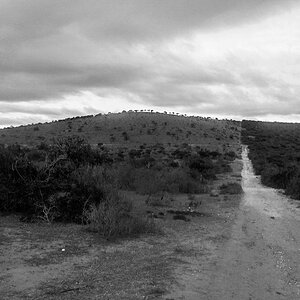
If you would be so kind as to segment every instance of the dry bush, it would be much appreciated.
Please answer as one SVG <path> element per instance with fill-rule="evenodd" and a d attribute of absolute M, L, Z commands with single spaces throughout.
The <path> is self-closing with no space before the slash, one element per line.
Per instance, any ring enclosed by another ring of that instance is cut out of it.
<path fill-rule="evenodd" d="M 300 172 L 299 170 L 297 176 L 294 176 L 290 181 L 287 186 L 287 187 L 286 191 L 289 196 L 290 194 L 292 198 L 297 199 L 299 200 L 300 198 Z"/>
<path fill-rule="evenodd" d="M 242 194 L 243 192 L 243 190 L 240 184 L 238 183 L 227 183 L 229 184 L 224 184 L 220 186 L 220 193 L 223 194 Z"/>
<path fill-rule="evenodd" d="M 143 218 L 139 216 L 131 215 L 131 204 L 128 200 L 121 198 L 117 192 L 107 195 L 106 200 L 97 205 L 92 203 L 89 208 L 85 210 L 84 215 L 86 221 L 89 225 L 90 229 L 99 233 L 106 238 L 110 238 L 123 237 L 142 234 L 145 233 L 156 233 L 157 231 L 156 225 L 155 225 L 153 220 Z"/>
<path fill-rule="evenodd" d="M 181 193 L 187 193 L 191 194 L 198 193 L 206 193 L 208 189 L 206 183 L 200 182 L 198 178 L 193 178 L 189 173 L 187 169 L 183 168 L 170 168 L 162 170 L 143 168 L 134 168 L 129 166 L 126 168 L 122 168 L 123 172 L 119 174 L 120 185 L 122 188 L 134 190 L 141 194 L 152 195 L 160 194 L 163 192 L 174 193 L 172 194 Z"/>

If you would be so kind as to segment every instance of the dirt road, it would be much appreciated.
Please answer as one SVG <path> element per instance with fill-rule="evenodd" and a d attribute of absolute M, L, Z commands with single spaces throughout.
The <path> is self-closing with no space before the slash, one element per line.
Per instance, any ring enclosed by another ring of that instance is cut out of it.
<path fill-rule="evenodd" d="M 236 299 L 241 300 L 270 299 L 300 299 L 300 209 L 286 197 L 276 190 L 265 187 L 260 183 L 260 179 L 254 175 L 251 162 L 248 158 L 248 149 L 243 146 L 243 171 L 242 171 L 244 195 L 236 221 L 233 227 L 232 236 L 222 252 L 220 261 L 217 265 L 210 289 L 205 299 Z"/>

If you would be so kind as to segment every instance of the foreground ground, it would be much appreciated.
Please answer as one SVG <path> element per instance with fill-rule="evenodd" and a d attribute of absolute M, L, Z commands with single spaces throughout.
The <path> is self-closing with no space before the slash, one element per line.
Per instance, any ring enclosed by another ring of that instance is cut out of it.
<path fill-rule="evenodd" d="M 154 214 L 165 213 L 164 218 L 154 220 L 165 232 L 160 235 L 146 236 L 136 239 L 129 239 L 116 242 L 108 242 L 89 232 L 83 226 L 67 225 L 25 224 L 12 217 L 0 217 L 0 234 L 0 283 L 1 299 L 190 299 L 298 299 L 300 295 L 300 275 L 299 268 L 300 256 L 299 209 L 285 197 L 275 190 L 263 187 L 253 173 L 251 164 L 244 149 L 243 156 L 243 187 L 245 192 L 242 197 L 235 195 L 197 195 L 195 201 L 199 202 L 196 216 L 186 216 L 191 221 L 173 220 L 172 215 L 167 213 L 168 207 L 152 207 Z M 233 165 L 233 173 L 222 176 L 214 183 L 216 187 L 227 181 L 240 181 L 241 160 L 236 160 Z M 175 197 L 172 206 L 176 209 L 186 210 L 189 200 L 186 194 Z"/>

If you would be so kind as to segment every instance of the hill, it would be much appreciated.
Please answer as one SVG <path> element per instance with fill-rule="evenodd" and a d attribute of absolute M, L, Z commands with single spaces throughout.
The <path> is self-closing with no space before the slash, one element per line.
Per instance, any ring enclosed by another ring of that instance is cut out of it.
<path fill-rule="evenodd" d="M 208 118 L 161 113 L 124 111 L 121 113 L 92 115 L 81 117 L 77 117 L 46 123 L 42 123 L 3 129 L 0 130 L 0 138 L 1 144 L 11 144 L 18 143 L 22 145 L 31 146 L 37 145 L 42 142 L 51 144 L 56 138 L 75 135 L 83 137 L 92 145 L 97 145 L 102 143 L 108 145 L 127 145 L 154 144 L 158 143 L 167 144 L 180 144 L 185 143 L 198 145 L 204 148 L 221 151 L 221 152 L 238 149 L 240 137 L 240 122 L 229 120 L 221 120 Z"/>

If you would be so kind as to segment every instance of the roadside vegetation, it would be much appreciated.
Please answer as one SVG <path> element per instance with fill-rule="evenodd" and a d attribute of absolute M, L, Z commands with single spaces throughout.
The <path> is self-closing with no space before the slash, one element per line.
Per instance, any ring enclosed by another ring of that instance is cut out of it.
<path fill-rule="evenodd" d="M 263 184 L 272 187 L 285 190 L 286 194 L 296 199 L 300 199 L 300 124 L 290 123 L 279 123 L 248 121 L 242 121 L 242 142 L 250 147 L 249 157 L 253 163 L 256 175 L 261 175 L 261 180 Z"/>
<path fill-rule="evenodd" d="M 16 144 L 0 148 L 0 211 L 7 213 L 20 213 L 21 220 L 29 222 L 40 220 L 47 222 L 71 222 L 87 224 L 91 230 L 96 231 L 106 237 L 127 236 L 148 232 L 158 232 L 152 218 L 146 215 L 136 214 L 133 209 L 133 204 L 130 198 L 124 191 L 131 191 L 139 194 L 146 195 L 146 206 L 168 206 L 172 200 L 171 194 L 185 193 L 190 195 L 208 193 L 208 184 L 216 178 L 217 174 L 225 173 L 231 170 L 229 163 L 236 157 L 234 151 L 223 153 L 205 150 L 198 146 L 191 146 L 187 144 L 175 145 L 166 145 L 160 144 L 125 147 L 109 147 L 100 143 L 97 148 L 93 148 L 81 136 L 71 136 L 57 139 L 53 144 L 42 143 L 35 147 L 27 148 Z"/>

